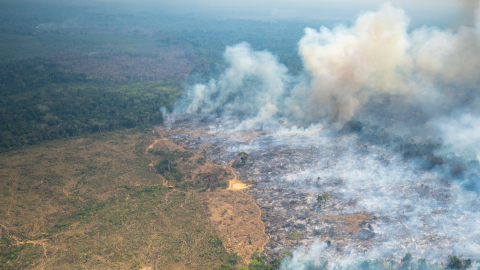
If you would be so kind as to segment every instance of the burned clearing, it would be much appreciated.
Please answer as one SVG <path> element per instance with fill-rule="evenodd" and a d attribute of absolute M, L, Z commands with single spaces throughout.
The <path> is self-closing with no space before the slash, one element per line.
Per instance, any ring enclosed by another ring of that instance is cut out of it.
<path fill-rule="evenodd" d="M 399 260 L 408 252 L 431 261 L 443 261 L 451 254 L 479 259 L 474 243 L 480 240 L 471 226 L 478 220 L 478 201 L 475 196 L 449 180 L 435 170 L 428 170 L 392 148 L 364 141 L 356 133 L 334 132 L 326 133 L 319 130 L 315 135 L 302 136 L 302 131 L 288 133 L 280 127 L 261 130 L 235 130 L 235 123 L 226 124 L 215 121 L 206 121 L 195 116 L 176 115 L 171 117 L 169 125 L 159 128 L 173 141 L 186 149 L 206 156 L 215 164 L 225 166 L 236 160 L 239 179 L 251 187 L 244 192 L 251 195 L 262 211 L 261 218 L 265 225 L 265 231 L 270 240 L 265 246 L 265 252 L 272 257 L 280 257 L 285 252 L 325 245 L 321 257 L 333 261 L 354 256 L 358 259 L 387 259 Z M 243 165 L 238 156 L 239 152 L 248 152 L 248 159 Z M 468 200 L 468 204 L 458 203 Z"/>

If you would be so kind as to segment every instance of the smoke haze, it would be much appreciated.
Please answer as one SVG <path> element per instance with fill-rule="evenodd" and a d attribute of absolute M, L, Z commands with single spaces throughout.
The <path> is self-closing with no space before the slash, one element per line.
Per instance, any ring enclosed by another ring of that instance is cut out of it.
<path fill-rule="evenodd" d="M 475 12 L 477 5 L 478 7 L 479 0 L 459 0 L 460 3 L 462 7 L 462 13 L 463 23 L 467 25 L 471 25 L 471 24 L 475 23 Z"/>
<path fill-rule="evenodd" d="M 306 115 L 311 116 L 305 119 L 307 123 L 316 122 L 320 119 L 327 117 L 334 122 L 343 122 L 351 120 L 358 107 L 366 101 L 370 91 L 391 92 L 402 91 L 402 74 L 410 72 L 411 64 L 407 51 L 409 44 L 406 33 L 409 20 L 401 10 L 385 5 L 376 13 L 372 12 L 366 13 L 360 16 L 353 27 L 349 28 L 341 26 L 337 27 L 332 30 L 322 27 L 319 32 L 309 28 L 305 29 L 305 34 L 299 43 L 299 53 L 303 60 L 306 69 L 312 79 L 309 88 L 294 91 L 293 98 L 297 95 L 307 98 L 308 102 Z"/>
<path fill-rule="evenodd" d="M 217 81 L 213 79 L 207 84 L 197 84 L 187 92 L 187 98 L 189 101 L 186 108 L 186 113 L 219 113 L 229 115 L 237 115 L 241 113 L 242 117 L 253 118 L 255 122 L 264 121 L 273 117 L 278 111 L 278 107 L 290 78 L 287 74 L 287 68 L 283 65 L 277 62 L 277 58 L 268 52 L 253 52 L 247 43 L 242 43 L 232 47 L 228 47 L 225 53 L 225 60 L 229 66 Z"/>
<path fill-rule="evenodd" d="M 365 118 L 364 111 L 369 108 L 379 115 L 385 113 L 371 108 L 375 96 L 384 102 L 385 97 L 395 103 L 385 110 L 401 118 L 390 126 L 391 131 L 402 125 L 405 130 L 405 121 L 412 117 L 411 110 L 415 111 L 418 122 L 410 126 L 412 131 L 424 133 L 425 137 L 447 131 L 444 127 L 435 127 L 445 117 L 454 118 L 463 116 L 457 110 L 468 111 L 474 119 L 478 113 L 476 98 L 472 90 L 478 86 L 480 75 L 480 19 L 477 8 L 474 27 L 462 26 L 456 32 L 427 26 L 408 32 L 410 19 L 403 10 L 385 4 L 377 12 L 367 12 L 360 15 L 352 27 L 340 25 L 330 30 L 322 26 L 319 31 L 307 27 L 299 44 L 299 54 L 304 64 L 304 74 L 292 77 L 276 57 L 267 51 L 255 52 L 245 43 L 226 48 L 225 57 L 228 68 L 217 80 L 213 79 L 207 84 L 197 84 L 187 90 L 186 99 L 177 107 L 190 113 L 199 112 L 243 119 L 243 128 L 275 123 L 280 120 L 290 126 L 307 126 L 314 123 L 325 123 L 336 128 L 355 118 Z M 404 130 L 403 134 L 410 133 Z"/>

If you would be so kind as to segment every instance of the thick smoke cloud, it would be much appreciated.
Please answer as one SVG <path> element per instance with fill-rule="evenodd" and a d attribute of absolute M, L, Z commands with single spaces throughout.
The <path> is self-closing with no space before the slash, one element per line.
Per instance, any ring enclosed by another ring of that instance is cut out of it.
<path fill-rule="evenodd" d="M 431 81 L 435 83 L 455 83 L 465 85 L 472 84 L 476 85 L 479 80 L 480 56 L 478 52 L 480 51 L 480 18 L 479 9 L 476 9 L 475 27 L 469 27 L 461 26 L 457 33 L 453 33 L 450 31 L 443 31 L 433 28 L 424 27 L 412 33 L 412 40 L 415 45 L 412 50 L 412 54 L 416 62 L 417 69 L 420 74 L 425 76 Z"/>
<path fill-rule="evenodd" d="M 328 117 L 333 121 L 345 122 L 351 119 L 360 105 L 364 103 L 372 91 L 391 92 L 402 91 L 403 81 L 403 74 L 411 72 L 412 62 L 407 52 L 410 45 L 407 34 L 408 19 L 402 10 L 396 9 L 386 4 L 377 12 L 366 13 L 359 17 L 353 27 L 349 28 L 341 26 L 337 27 L 332 30 L 322 27 L 319 32 L 308 27 L 305 31 L 305 36 L 299 41 L 299 52 L 305 64 L 305 68 L 312 78 L 309 88 L 292 92 L 294 97 L 299 96 L 305 97 L 309 100 L 306 109 L 311 117 L 306 122 L 314 122 L 322 118 Z"/>
<path fill-rule="evenodd" d="M 383 93 L 404 95 L 405 99 L 424 99 L 418 105 L 425 108 L 433 98 L 437 102 L 441 99 L 449 99 L 443 95 L 450 85 L 454 84 L 462 89 L 477 86 L 480 78 L 480 26 L 478 10 L 474 27 L 461 26 L 457 32 L 426 27 L 414 31 L 409 35 L 407 31 L 409 20 L 402 10 L 394 8 L 385 4 L 379 11 L 366 13 L 360 16 L 352 28 L 340 26 L 330 30 L 323 27 L 318 31 L 307 28 L 304 36 L 299 43 L 299 52 L 305 64 L 305 68 L 312 80 L 308 87 L 293 91 L 293 98 L 308 98 L 305 115 L 299 119 L 311 123 L 328 116 L 334 122 L 344 122 L 353 118 L 360 107 L 373 95 Z M 426 111 L 432 115 L 437 115 L 437 111 Z M 425 94 L 431 98 L 425 99 Z"/>
<path fill-rule="evenodd" d="M 273 55 L 266 51 L 253 51 L 248 44 L 243 43 L 227 48 L 225 58 L 228 68 L 217 80 L 213 79 L 206 84 L 198 84 L 188 89 L 185 99 L 177 106 L 178 110 L 193 113 L 202 113 L 229 118 L 236 117 L 243 121 L 242 128 L 275 123 L 280 121 L 286 125 L 306 127 L 316 122 L 335 127 L 355 118 L 362 118 L 361 112 L 373 97 L 395 97 L 395 103 L 385 110 L 396 116 L 403 116 L 396 125 L 405 127 L 405 119 L 420 119 L 416 126 L 410 125 L 407 129 L 438 137 L 438 131 L 444 132 L 445 128 L 434 126 L 445 117 L 454 118 L 460 114 L 456 112 L 460 107 L 464 112 L 466 107 L 471 115 L 480 115 L 473 89 L 478 87 L 480 76 L 480 10 L 477 5 L 473 26 L 461 26 L 455 31 L 426 26 L 409 32 L 409 19 L 403 10 L 385 4 L 377 12 L 368 12 L 359 16 L 352 27 L 340 26 L 330 29 L 321 26 L 319 31 L 309 28 L 305 29 L 305 34 L 299 42 L 299 54 L 304 64 L 304 74 L 295 77 L 288 74 L 287 68 Z M 412 111 L 419 111 L 420 115 L 410 115 Z"/>

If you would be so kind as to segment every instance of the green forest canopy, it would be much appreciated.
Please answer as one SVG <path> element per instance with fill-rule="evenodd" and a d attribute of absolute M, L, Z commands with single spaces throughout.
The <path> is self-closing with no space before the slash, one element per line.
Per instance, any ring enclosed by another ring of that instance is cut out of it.
<path fill-rule="evenodd" d="M 181 93 L 177 80 L 167 80 L 144 82 L 111 83 L 88 80 L 80 74 L 58 72 L 53 64 L 43 62 L 39 60 L 25 60 L 5 64 L 0 67 L 0 151 L 2 152 L 28 144 L 37 144 L 43 141 L 90 133 L 126 128 L 146 127 L 163 122 L 163 117 L 159 109 L 163 106 L 170 107 L 172 103 Z"/>

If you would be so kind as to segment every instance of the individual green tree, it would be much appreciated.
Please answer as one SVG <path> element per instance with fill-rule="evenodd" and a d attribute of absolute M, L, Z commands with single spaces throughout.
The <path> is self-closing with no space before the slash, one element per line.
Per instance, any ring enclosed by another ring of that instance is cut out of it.
<path fill-rule="evenodd" d="M 407 253 L 403 258 L 401 261 L 401 266 L 400 264 L 399 270 L 403 270 L 410 269 L 411 267 L 412 257 L 411 253 Z"/>
<path fill-rule="evenodd" d="M 273 270 L 278 269 L 277 267 L 272 264 L 268 264 L 267 261 L 267 257 L 264 253 L 254 252 L 251 256 L 252 261 L 250 263 L 247 269 L 252 270 Z"/>
<path fill-rule="evenodd" d="M 166 159 L 168 163 L 167 167 L 168 165 L 168 171 L 170 171 L 170 167 L 171 163 L 175 161 L 177 158 L 175 154 L 176 153 L 170 152 L 165 155 L 165 161 Z"/>
<path fill-rule="evenodd" d="M 407 253 L 401 261 L 403 263 L 409 264 L 412 260 L 412 256 L 411 253 Z"/>
<path fill-rule="evenodd" d="M 448 269 L 451 269 L 460 270 L 469 268 L 471 266 L 472 262 L 470 259 L 466 260 L 463 261 L 456 256 L 449 255 L 450 262 L 449 263 L 447 266 Z"/>
<path fill-rule="evenodd" d="M 245 165 L 248 159 L 249 155 L 248 153 L 244 152 L 240 152 L 238 155 L 242 161 L 243 165 Z"/>
<path fill-rule="evenodd" d="M 322 203 L 322 201 L 325 206 L 326 202 L 330 197 L 331 196 L 327 193 L 322 193 L 324 194 L 319 195 L 316 200 L 317 200 L 318 203 Z"/>
<path fill-rule="evenodd" d="M 273 268 L 274 269 L 279 269 L 281 265 L 282 262 L 281 259 L 278 258 L 274 258 L 270 263 L 270 264 Z"/>
<path fill-rule="evenodd" d="M 263 263 L 264 262 L 266 261 L 267 257 L 263 252 L 258 252 L 256 251 L 252 253 L 251 258 L 253 260 L 255 260 Z"/>

